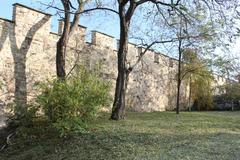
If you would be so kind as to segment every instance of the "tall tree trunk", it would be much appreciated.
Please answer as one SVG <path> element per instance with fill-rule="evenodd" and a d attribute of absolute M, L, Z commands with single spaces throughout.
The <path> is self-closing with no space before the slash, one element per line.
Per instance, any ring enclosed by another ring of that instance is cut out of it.
<path fill-rule="evenodd" d="M 62 5 L 63 3 L 65 13 L 64 24 L 63 32 L 60 38 L 57 43 L 56 58 L 56 67 L 57 77 L 61 79 L 65 79 L 66 73 L 65 66 L 66 52 L 69 35 L 70 27 L 70 5 L 68 1 L 62 0 Z"/>
<path fill-rule="evenodd" d="M 131 71 L 131 70 L 127 65 L 128 42 L 128 37 L 130 22 L 134 12 L 137 6 L 136 2 L 132 0 L 130 1 L 122 0 L 118 1 L 119 5 L 119 9 L 120 27 L 120 36 L 118 54 L 118 75 L 116 84 L 114 101 L 112 111 L 111 119 L 113 120 L 117 120 L 124 119 L 125 117 L 125 99 L 128 81 L 129 75 Z M 130 3 L 129 7 L 127 2 L 131 2 Z M 126 11 L 125 7 L 128 6 L 127 10 Z"/>
<path fill-rule="evenodd" d="M 124 119 L 125 117 L 125 97 L 127 88 L 128 78 L 128 74 L 125 70 L 124 72 L 119 72 L 118 75 L 116 86 L 115 92 L 115 96 L 113 106 L 111 118 L 113 120 L 117 120 Z"/>
<path fill-rule="evenodd" d="M 61 37 L 57 43 L 56 59 L 56 66 L 57 74 L 58 78 L 63 79 L 64 79 L 66 75 L 65 66 L 66 49 L 66 44 L 67 44 L 63 37 Z"/>
<path fill-rule="evenodd" d="M 112 111 L 111 119 L 113 120 L 117 120 L 124 119 L 125 117 L 125 98 L 127 87 L 129 73 L 127 70 L 127 65 L 126 67 L 127 62 L 126 57 L 127 57 L 128 47 L 128 40 L 129 22 L 126 20 L 123 9 L 120 7 L 119 6 L 120 15 L 119 13 L 120 19 L 120 37 L 118 53 L 118 75 L 116 84 L 114 101 Z"/>
<path fill-rule="evenodd" d="M 125 117 L 125 98 L 127 87 L 129 73 L 127 72 L 126 63 L 126 58 L 128 50 L 128 40 L 127 33 L 129 31 L 125 31 L 124 28 L 121 32 L 120 43 L 118 53 L 118 75 L 116 84 L 114 101 L 113 106 L 112 112 L 111 119 L 115 120 L 124 119 Z"/>
<path fill-rule="evenodd" d="M 190 79 L 192 79 L 190 75 L 189 84 L 189 102 L 188 103 L 189 107 L 189 111 L 191 111 L 191 103 L 192 89 L 192 80 Z"/>
<path fill-rule="evenodd" d="M 176 109 L 176 113 L 179 114 L 180 110 L 180 97 L 181 81 L 181 69 L 182 61 L 181 63 L 182 55 L 182 50 L 181 48 L 182 42 L 180 38 L 179 42 L 178 51 L 179 53 L 178 66 L 177 82 L 177 100 Z"/>
<path fill-rule="evenodd" d="M 176 109 L 176 113 L 179 114 L 180 110 L 180 91 L 181 85 L 181 81 L 182 80 L 178 79 L 177 88 L 177 100 Z"/>

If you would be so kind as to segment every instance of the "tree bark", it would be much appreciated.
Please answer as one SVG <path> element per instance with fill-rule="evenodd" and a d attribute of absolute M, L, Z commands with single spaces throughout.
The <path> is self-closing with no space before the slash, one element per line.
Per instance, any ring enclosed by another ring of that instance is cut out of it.
<path fill-rule="evenodd" d="M 65 79 L 66 74 L 65 65 L 66 53 L 66 49 L 68 41 L 69 36 L 70 24 L 70 5 L 67 1 L 63 0 L 62 1 L 62 3 L 64 7 L 65 12 L 64 25 L 63 32 L 60 38 L 57 43 L 56 58 L 56 67 L 57 77 L 60 79 Z"/>
<path fill-rule="evenodd" d="M 126 58 L 128 50 L 128 27 L 123 21 L 121 25 L 124 25 L 125 27 L 121 29 L 120 38 L 120 42 L 118 53 L 118 75 L 116 84 L 114 101 L 113 106 L 112 112 L 111 119 L 116 120 L 124 119 L 125 117 L 125 98 L 127 87 L 128 79 L 128 75 L 129 75 L 126 68 Z"/>
<path fill-rule="evenodd" d="M 118 54 L 118 75 L 116 84 L 114 101 L 112 111 L 111 118 L 109 119 L 116 120 L 125 119 L 125 99 L 127 87 L 128 80 L 129 74 L 127 66 L 127 61 L 128 43 L 128 34 L 130 21 L 130 17 L 126 17 L 124 11 L 124 6 L 119 5 L 119 9 L 120 27 L 120 36 Z"/>
<path fill-rule="evenodd" d="M 182 15 L 180 18 L 180 27 L 179 34 L 178 43 L 179 41 L 178 48 L 178 55 L 179 53 L 178 62 L 178 68 L 177 83 L 177 99 L 176 110 L 176 114 L 179 114 L 180 110 L 180 93 L 182 78 L 181 79 L 182 72 L 181 74 L 182 70 L 181 71 L 182 67 L 182 37 L 181 39 L 182 35 L 182 31 L 183 27 L 182 25 L 183 21 Z"/>
<path fill-rule="evenodd" d="M 57 77 L 61 79 L 65 79 L 66 73 L 65 69 L 65 65 L 66 49 L 66 44 L 67 44 L 63 37 L 61 37 L 57 43 L 56 61 L 56 67 L 57 73 Z"/>
<path fill-rule="evenodd" d="M 181 38 L 179 41 L 178 51 L 179 53 L 178 65 L 178 69 L 177 82 L 177 99 L 176 110 L 176 114 L 179 114 L 180 110 L 180 97 L 181 81 L 181 69 L 182 61 L 181 63 L 182 55 L 182 50 L 181 48 L 182 42 Z"/>
<path fill-rule="evenodd" d="M 191 111 L 191 103 L 192 89 L 192 80 L 190 79 L 192 79 L 190 75 L 189 86 L 189 100 L 188 104 L 189 106 L 189 111 Z"/>
<path fill-rule="evenodd" d="M 177 90 L 177 100 L 176 109 L 176 113 L 179 114 L 180 110 L 180 89 L 181 85 L 181 81 L 178 77 Z"/>
<path fill-rule="evenodd" d="M 56 58 L 56 67 L 57 77 L 60 79 L 64 80 L 66 76 L 66 71 L 65 67 L 67 46 L 69 38 L 73 33 L 77 27 L 78 25 L 81 13 L 84 9 L 84 3 L 86 3 L 82 0 L 77 0 L 78 4 L 78 8 L 75 13 L 74 16 L 73 21 L 70 25 L 71 15 L 70 10 L 71 2 L 67 0 L 61 0 L 62 3 L 64 8 L 65 14 L 64 21 L 64 25 L 63 32 L 60 38 L 57 43 Z"/>

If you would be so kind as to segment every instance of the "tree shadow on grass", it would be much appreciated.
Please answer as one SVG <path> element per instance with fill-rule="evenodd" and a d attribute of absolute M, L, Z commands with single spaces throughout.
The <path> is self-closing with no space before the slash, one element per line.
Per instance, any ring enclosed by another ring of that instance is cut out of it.
<path fill-rule="evenodd" d="M 178 133 L 155 133 L 119 131 L 98 131 L 85 134 L 66 139 L 50 138 L 52 139 L 39 139 L 30 143 L 25 142 L 21 144 L 21 149 L 17 145 L 11 150 L 7 150 L 3 156 L 13 159 L 17 157 L 21 160 L 31 157 L 30 159 L 72 159 L 102 159 L 106 160 L 119 159 L 182 159 L 235 159 L 239 157 L 240 142 L 237 142 L 240 137 L 239 134 L 221 132 L 211 133 L 180 134 Z M 235 141 L 235 145 L 231 143 Z"/>

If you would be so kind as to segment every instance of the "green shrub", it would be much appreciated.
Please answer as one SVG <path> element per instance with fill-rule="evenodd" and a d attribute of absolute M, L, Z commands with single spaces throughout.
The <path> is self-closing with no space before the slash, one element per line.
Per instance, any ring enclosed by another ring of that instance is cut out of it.
<path fill-rule="evenodd" d="M 105 80 L 103 80 L 97 71 L 88 71 L 85 67 L 80 67 L 79 72 L 76 74 L 69 77 L 65 81 L 59 80 L 48 81 L 47 83 L 41 84 L 42 94 L 38 96 L 37 101 L 43 109 L 44 112 L 55 128 L 59 131 L 61 136 L 63 136 L 72 132 L 83 132 L 87 128 L 87 124 L 97 117 L 97 113 L 101 107 L 109 105 L 110 101 L 110 83 Z"/>
<path fill-rule="evenodd" d="M 39 110 L 39 106 L 34 104 L 28 104 L 25 106 L 24 107 L 24 111 L 21 115 L 13 114 L 13 112 L 15 108 L 16 105 L 13 103 L 11 103 L 7 105 L 7 106 L 10 111 L 6 114 L 7 120 L 7 125 L 15 128 L 15 127 L 19 126 L 28 127 L 32 127 L 34 125 L 34 121 L 37 117 L 37 113 Z"/>

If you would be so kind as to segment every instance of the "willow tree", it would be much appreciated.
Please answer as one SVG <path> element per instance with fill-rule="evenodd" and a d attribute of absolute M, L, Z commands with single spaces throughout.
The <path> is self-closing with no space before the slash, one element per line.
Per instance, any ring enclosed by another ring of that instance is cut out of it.
<path fill-rule="evenodd" d="M 198 49 L 198 53 L 209 57 L 213 53 L 216 46 L 225 46 L 227 36 L 231 36 L 229 32 L 229 28 L 233 25 L 230 23 L 232 19 L 230 11 L 234 13 L 236 3 L 231 4 L 231 2 L 235 2 L 234 0 L 230 0 L 226 2 L 222 1 L 214 1 L 196 0 L 191 1 L 180 1 L 179 6 L 181 7 L 177 8 L 177 7 L 173 8 L 171 15 L 168 19 L 174 19 L 174 23 L 170 24 L 169 27 L 172 31 L 177 37 L 177 42 L 175 52 L 177 53 L 178 57 L 177 85 L 177 94 L 176 109 L 176 113 L 179 114 L 180 108 L 180 96 L 181 84 L 183 79 L 182 74 L 182 67 L 184 66 L 182 57 L 184 49 L 193 47 Z M 208 86 L 204 81 L 198 81 L 199 85 L 201 82 Z M 229 12 L 227 15 L 225 12 L 228 7 Z"/>
<path fill-rule="evenodd" d="M 208 64 L 208 62 L 201 58 L 197 55 L 196 49 L 188 49 L 183 52 L 183 60 L 185 63 L 182 67 L 182 71 L 180 75 L 181 80 L 189 80 L 189 108 L 191 105 L 193 101 L 194 105 L 197 109 L 198 110 L 207 109 L 207 110 L 211 108 L 213 104 L 213 102 L 212 95 L 213 97 L 212 89 L 212 85 L 214 78 L 212 73 L 208 67 L 212 64 Z"/>

